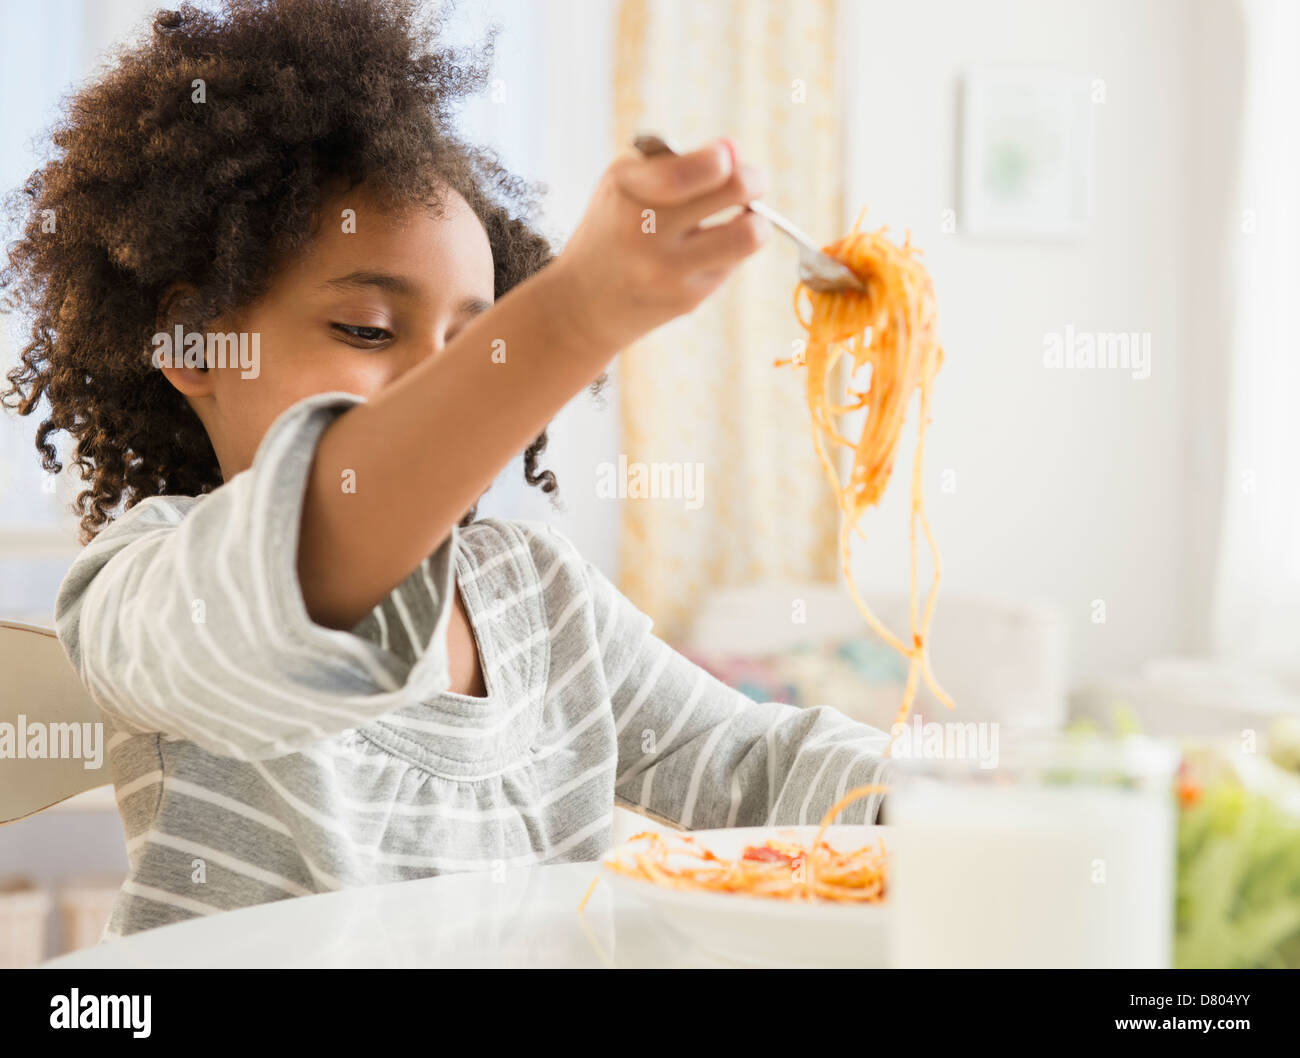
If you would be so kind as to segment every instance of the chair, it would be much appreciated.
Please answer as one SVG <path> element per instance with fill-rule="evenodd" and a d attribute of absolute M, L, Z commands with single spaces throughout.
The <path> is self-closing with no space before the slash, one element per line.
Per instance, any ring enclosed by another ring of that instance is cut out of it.
<path fill-rule="evenodd" d="M 74 670 L 53 631 L 22 624 L 0 621 L 0 724 L 12 725 L 16 744 L 20 723 L 69 724 L 102 723 L 102 716 Z M 83 759 L 46 757 L 37 759 L 14 756 L 0 759 L 0 824 L 14 822 L 79 794 L 112 782 L 105 748 L 100 768 L 88 770 Z"/>

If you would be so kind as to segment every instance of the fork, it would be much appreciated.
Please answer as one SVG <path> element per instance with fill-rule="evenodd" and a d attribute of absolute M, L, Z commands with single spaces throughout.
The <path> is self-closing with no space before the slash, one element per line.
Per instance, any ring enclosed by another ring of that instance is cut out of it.
<path fill-rule="evenodd" d="M 785 217 L 757 199 L 747 204 L 746 208 L 764 218 L 796 243 L 799 253 L 799 278 L 810 289 L 820 292 L 834 292 L 847 289 L 860 292 L 866 290 L 861 281 L 846 265 L 817 249 L 803 232 Z M 663 137 L 651 132 L 642 132 L 634 137 L 633 146 L 644 156 L 681 153 Z"/>

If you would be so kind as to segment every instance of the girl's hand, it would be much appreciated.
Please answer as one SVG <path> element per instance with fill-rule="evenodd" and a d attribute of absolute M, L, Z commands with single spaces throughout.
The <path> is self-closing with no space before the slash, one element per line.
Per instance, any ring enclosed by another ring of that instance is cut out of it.
<path fill-rule="evenodd" d="M 724 223 L 700 229 L 699 222 L 719 211 L 760 197 L 765 189 L 760 173 L 752 166 L 738 164 L 734 145 L 722 138 L 701 149 L 683 155 L 628 156 L 617 159 L 603 175 L 582 222 L 553 266 L 552 288 L 565 304 L 556 307 L 579 329 L 581 338 L 613 352 L 673 318 L 689 312 L 722 283 L 737 265 L 766 241 L 769 223 L 747 210 Z"/>

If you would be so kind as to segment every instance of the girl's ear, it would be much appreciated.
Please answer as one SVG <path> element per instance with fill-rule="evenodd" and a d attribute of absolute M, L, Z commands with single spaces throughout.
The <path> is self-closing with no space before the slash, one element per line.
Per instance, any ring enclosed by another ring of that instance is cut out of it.
<path fill-rule="evenodd" d="M 162 371 L 169 383 L 183 395 L 190 398 L 208 396 L 212 390 L 212 379 L 206 365 L 206 337 L 201 331 L 190 330 L 198 300 L 198 290 L 192 284 L 176 283 L 167 288 L 160 300 L 156 317 L 156 331 L 152 340 L 152 362 L 154 367 Z"/>

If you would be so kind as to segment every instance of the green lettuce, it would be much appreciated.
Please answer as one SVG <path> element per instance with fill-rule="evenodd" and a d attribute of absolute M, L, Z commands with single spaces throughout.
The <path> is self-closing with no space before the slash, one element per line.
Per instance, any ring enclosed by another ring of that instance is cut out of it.
<path fill-rule="evenodd" d="M 1251 759 L 1213 749 L 1189 749 L 1184 757 L 1180 802 L 1176 910 L 1175 965 L 1179 967 L 1300 967 L 1300 810 L 1300 777 L 1268 759 Z"/>

